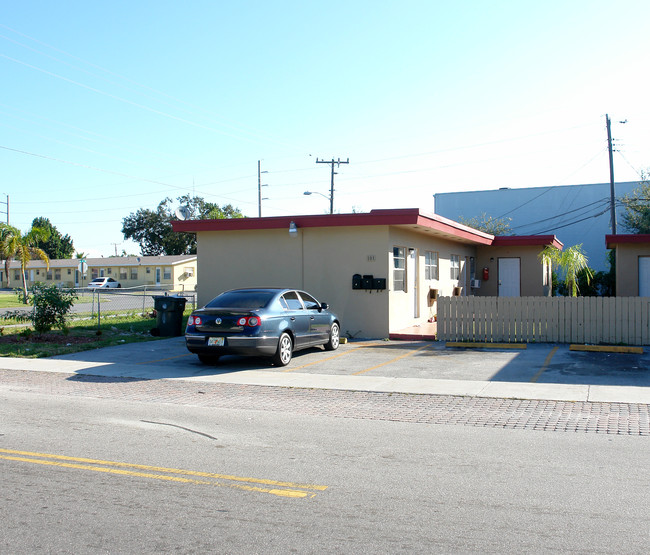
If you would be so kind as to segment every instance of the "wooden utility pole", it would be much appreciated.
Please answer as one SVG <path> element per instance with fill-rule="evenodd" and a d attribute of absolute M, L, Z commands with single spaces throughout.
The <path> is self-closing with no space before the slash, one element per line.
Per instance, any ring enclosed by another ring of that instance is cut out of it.
<path fill-rule="evenodd" d="M 615 236 L 617 232 L 616 211 L 615 181 L 614 180 L 613 152 L 611 132 L 611 121 L 607 113 L 606 116 L 606 122 L 609 158 L 610 178 L 610 213 L 612 233 Z"/>
<path fill-rule="evenodd" d="M 266 171 L 261 172 L 261 162 L 262 161 L 258 160 L 258 217 L 262 217 L 262 200 L 264 200 L 262 197 L 262 187 L 267 185 L 261 185 L 261 173 L 269 173 Z"/>
<path fill-rule="evenodd" d="M 316 163 L 322 163 L 331 164 L 331 186 L 329 199 L 330 201 L 330 214 L 333 214 L 334 192 L 334 176 L 337 172 L 334 171 L 334 165 L 340 166 L 340 164 L 349 164 L 349 158 L 345 161 L 341 161 L 341 159 L 335 160 L 334 161 L 333 157 L 331 161 L 321 160 L 316 159 Z"/>

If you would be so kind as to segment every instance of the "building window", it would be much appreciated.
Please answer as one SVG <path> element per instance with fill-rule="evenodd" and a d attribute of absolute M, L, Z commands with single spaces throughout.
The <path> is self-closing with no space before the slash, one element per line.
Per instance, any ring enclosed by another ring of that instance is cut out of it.
<path fill-rule="evenodd" d="M 406 291 L 406 249 L 403 247 L 393 247 L 393 289 L 396 291 Z"/>
<path fill-rule="evenodd" d="M 137 280 L 138 278 L 138 270 L 136 267 L 132 267 L 130 270 L 130 279 L 133 280 Z"/>
<path fill-rule="evenodd" d="M 146 269 L 146 274 L 150 274 L 151 273 L 151 269 L 152 268 L 148 267 Z"/>
<path fill-rule="evenodd" d="M 72 271 L 69 267 L 67 270 L 67 274 L 70 275 L 71 275 Z"/>
<path fill-rule="evenodd" d="M 108 276 L 109 274 L 109 277 L 112 273 L 112 269 L 113 268 L 109 267 L 107 268 L 107 272 L 106 272 Z"/>
<path fill-rule="evenodd" d="M 187 277 L 193 277 L 194 275 L 194 271 L 193 267 L 185 267 L 184 269 L 184 273 L 185 273 Z"/>
<path fill-rule="evenodd" d="M 14 273 L 14 280 L 18 281 L 19 280 L 21 279 L 20 271 L 18 270 L 17 269 Z"/>
<path fill-rule="evenodd" d="M 46 278 L 48 280 L 52 280 L 53 278 L 53 272 L 51 269 L 47 271 Z"/>
<path fill-rule="evenodd" d="M 453 280 L 458 280 L 460 276 L 460 259 L 459 255 L 451 254 L 450 257 L 450 278 Z"/>
<path fill-rule="evenodd" d="M 127 278 L 127 270 L 125 267 L 121 267 L 119 270 L 119 279 L 124 280 L 128 279 Z"/>
<path fill-rule="evenodd" d="M 61 280 L 61 270 L 59 269 L 55 269 L 54 274 L 55 281 L 56 280 Z"/>
<path fill-rule="evenodd" d="M 172 278 L 172 272 L 170 267 L 164 267 L 163 270 L 163 279 L 166 280 L 171 280 Z"/>
<path fill-rule="evenodd" d="M 99 275 L 98 269 L 95 268 L 91 269 L 91 278 L 94 279 L 95 279 L 100 276 Z"/>
<path fill-rule="evenodd" d="M 438 252 L 426 251 L 425 254 L 425 279 L 430 280 L 439 280 L 438 265 Z"/>

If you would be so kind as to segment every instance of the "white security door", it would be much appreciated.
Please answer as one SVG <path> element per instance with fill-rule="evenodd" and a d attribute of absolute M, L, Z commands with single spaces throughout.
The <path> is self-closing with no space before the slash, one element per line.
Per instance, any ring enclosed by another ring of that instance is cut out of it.
<path fill-rule="evenodd" d="M 520 297 L 520 258 L 498 258 L 498 296 L 503 297 Z"/>
<path fill-rule="evenodd" d="M 650 297 L 650 256 L 639 256 L 639 296 Z"/>
<path fill-rule="evenodd" d="M 413 317 L 419 317 L 419 312 L 417 288 L 417 254 L 416 250 L 411 248 L 409 251 L 407 262 L 407 289 L 411 297 L 411 301 L 413 309 Z"/>
<path fill-rule="evenodd" d="M 155 273 L 155 281 L 156 285 L 160 285 L 161 281 L 161 268 L 156 268 Z"/>

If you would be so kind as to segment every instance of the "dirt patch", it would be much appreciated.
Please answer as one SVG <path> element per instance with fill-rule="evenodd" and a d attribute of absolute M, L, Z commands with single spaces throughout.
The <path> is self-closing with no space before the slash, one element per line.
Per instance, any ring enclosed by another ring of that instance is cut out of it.
<path fill-rule="evenodd" d="M 89 337 L 54 334 L 35 334 L 35 333 L 28 336 L 20 334 L 6 335 L 0 335 L 0 344 L 32 344 L 34 343 L 64 345 L 86 344 L 95 342 L 100 338 L 96 337 Z"/>

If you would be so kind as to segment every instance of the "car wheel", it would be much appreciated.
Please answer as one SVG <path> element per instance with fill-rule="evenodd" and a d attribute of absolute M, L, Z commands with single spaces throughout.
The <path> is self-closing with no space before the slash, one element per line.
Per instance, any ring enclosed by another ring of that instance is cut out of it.
<path fill-rule="evenodd" d="M 197 355 L 199 359 L 203 364 L 210 365 L 216 365 L 219 359 L 219 355 Z"/>
<path fill-rule="evenodd" d="M 117 288 L 121 288 L 121 284 L 119 284 L 118 283 Z"/>
<path fill-rule="evenodd" d="M 291 337 L 288 333 L 285 332 L 281 334 L 278 342 L 278 346 L 275 354 L 272 360 L 274 365 L 279 366 L 284 366 L 288 365 L 292 358 L 293 344 Z"/>
<path fill-rule="evenodd" d="M 340 329 L 338 323 L 334 322 L 331 327 L 330 332 L 329 339 L 325 346 L 325 350 L 332 351 L 337 349 L 339 345 L 340 341 Z"/>

